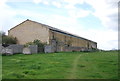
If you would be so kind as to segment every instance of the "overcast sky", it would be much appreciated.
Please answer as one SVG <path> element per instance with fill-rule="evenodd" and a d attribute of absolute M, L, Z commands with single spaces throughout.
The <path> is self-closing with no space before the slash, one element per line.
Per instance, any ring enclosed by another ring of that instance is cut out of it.
<path fill-rule="evenodd" d="M 94 41 L 98 43 L 98 48 L 101 49 L 107 50 L 116 49 L 118 48 L 118 1 L 120 0 L 1 0 L 0 3 L 0 30 L 2 30 L 6 32 L 11 28 L 20 23 L 28 19 L 35 21 L 52 26 L 66 31 L 80 36 Z"/>

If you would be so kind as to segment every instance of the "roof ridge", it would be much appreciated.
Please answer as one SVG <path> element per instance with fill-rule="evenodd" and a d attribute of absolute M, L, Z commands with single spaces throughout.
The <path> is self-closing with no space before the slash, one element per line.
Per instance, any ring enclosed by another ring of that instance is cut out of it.
<path fill-rule="evenodd" d="M 45 26 L 50 29 L 56 31 L 54 30 L 58 31 L 63 32 L 67 34 L 72 35 L 76 37 L 78 37 L 82 39 L 90 41 L 95 43 L 97 43 L 93 41 L 85 38 L 78 35 L 74 34 L 68 32 L 54 27 L 41 23 L 39 23 L 39 22 L 28 19 L 26 19 L 26 20 L 17 25 L 9 30 L 8 31 L 8 32 L 13 29 L 25 22 L 28 21 L 34 22 Z"/>

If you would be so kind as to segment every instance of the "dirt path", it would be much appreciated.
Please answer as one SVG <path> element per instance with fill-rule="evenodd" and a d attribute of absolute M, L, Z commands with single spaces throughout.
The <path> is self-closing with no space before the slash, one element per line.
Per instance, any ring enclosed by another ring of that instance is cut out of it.
<path fill-rule="evenodd" d="M 69 76 L 68 75 L 68 79 L 76 79 L 77 66 L 79 58 L 80 58 L 81 54 L 78 56 L 77 56 L 73 62 L 73 65 L 72 63 L 73 69 L 72 67 L 71 72 Z"/>

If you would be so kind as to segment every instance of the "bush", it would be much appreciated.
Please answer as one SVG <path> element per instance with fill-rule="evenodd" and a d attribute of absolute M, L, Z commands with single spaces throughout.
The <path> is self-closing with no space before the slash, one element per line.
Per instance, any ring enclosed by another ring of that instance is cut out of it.
<path fill-rule="evenodd" d="M 28 47 L 30 45 L 36 45 L 32 42 L 29 42 L 25 44 L 24 47 Z"/>
<path fill-rule="evenodd" d="M 98 51 L 100 50 L 96 48 L 92 48 L 92 51 Z"/>
<path fill-rule="evenodd" d="M 5 35 L 5 32 L 0 32 L 0 36 L 2 36 L 2 44 L 3 46 L 7 46 L 11 44 L 16 44 L 17 42 L 17 38 L 15 37 Z"/>
<path fill-rule="evenodd" d="M 38 52 L 44 52 L 44 46 L 48 43 L 43 43 L 39 40 L 37 39 L 32 42 L 29 42 L 24 45 L 26 46 L 33 45 L 37 45 L 38 47 Z"/>
<path fill-rule="evenodd" d="M 2 36 L 2 44 L 16 44 L 17 42 L 17 38 L 16 38 L 9 36 Z"/>

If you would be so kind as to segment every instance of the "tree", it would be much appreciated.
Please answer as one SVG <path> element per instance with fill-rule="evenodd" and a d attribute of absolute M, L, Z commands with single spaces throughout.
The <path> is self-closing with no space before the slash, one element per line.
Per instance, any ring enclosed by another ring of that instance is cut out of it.
<path fill-rule="evenodd" d="M 7 46 L 11 44 L 16 44 L 17 42 L 17 38 L 15 37 L 9 36 L 4 34 L 6 33 L 2 31 L 0 31 L 0 35 L 2 38 L 2 44 L 3 46 Z"/>
<path fill-rule="evenodd" d="M 10 36 L 2 36 L 2 44 L 16 44 L 17 42 L 17 38 Z"/>

